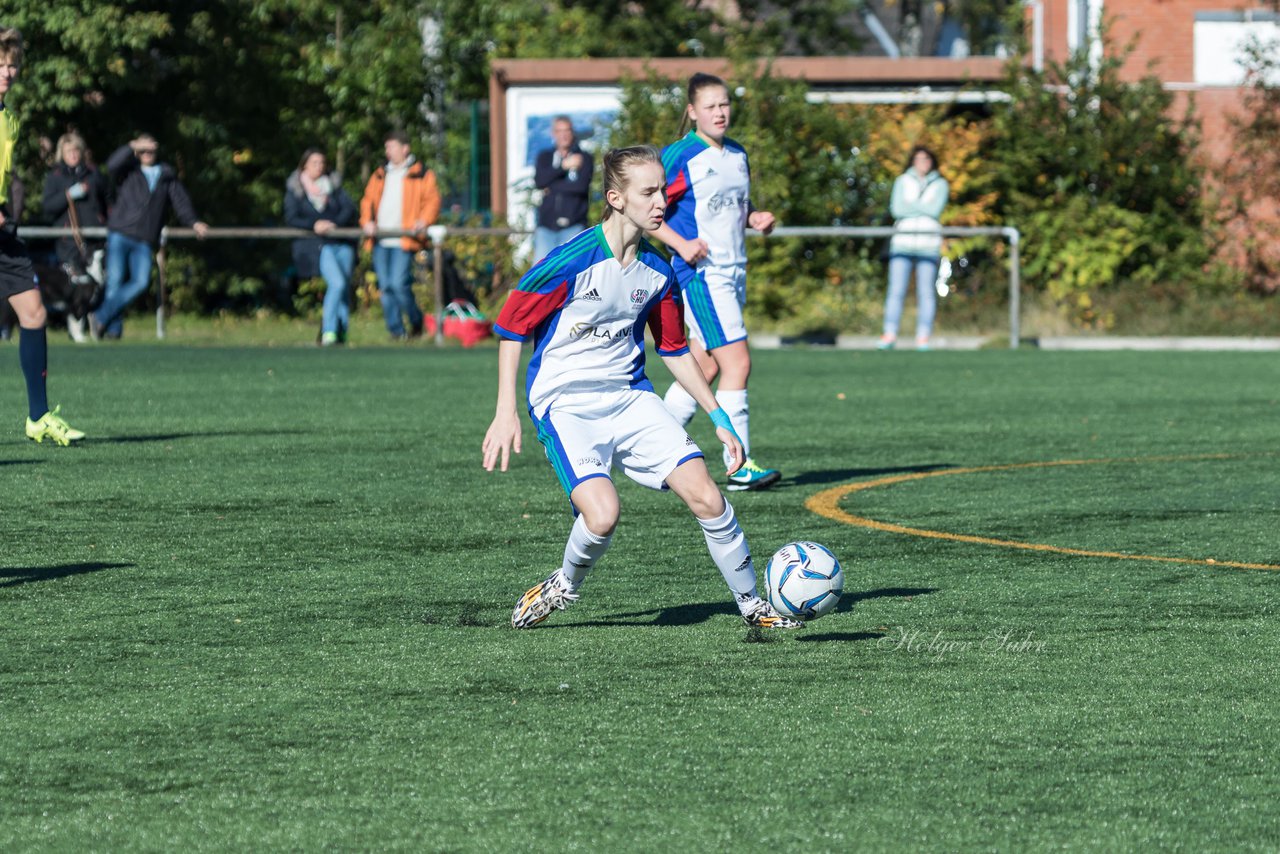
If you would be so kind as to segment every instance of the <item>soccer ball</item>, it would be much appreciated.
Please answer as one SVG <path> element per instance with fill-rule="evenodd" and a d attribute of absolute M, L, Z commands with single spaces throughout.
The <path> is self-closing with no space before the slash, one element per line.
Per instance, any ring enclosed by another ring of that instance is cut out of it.
<path fill-rule="evenodd" d="M 786 544 L 773 555 L 766 568 L 765 576 L 768 601 L 781 614 L 807 621 L 815 620 L 831 612 L 837 604 L 843 589 L 843 573 L 839 561 L 829 549 L 817 543 L 802 541 Z"/>

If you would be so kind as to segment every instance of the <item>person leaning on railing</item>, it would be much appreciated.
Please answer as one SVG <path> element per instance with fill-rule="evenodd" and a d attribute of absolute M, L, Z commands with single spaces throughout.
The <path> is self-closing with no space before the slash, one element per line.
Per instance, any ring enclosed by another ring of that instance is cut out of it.
<path fill-rule="evenodd" d="M 426 228 L 436 222 L 441 205 L 435 172 L 416 160 L 411 152 L 410 137 L 404 131 L 396 130 L 388 134 L 384 142 L 387 161 L 371 175 L 361 201 L 360 220 L 363 231 L 368 236 L 387 329 L 393 340 L 403 340 L 422 335 L 424 318 L 412 291 L 412 258 L 415 253 L 425 248 Z M 372 239 L 378 231 L 413 231 L 413 236 Z"/>
<path fill-rule="evenodd" d="M 158 143 L 150 134 L 143 134 L 116 150 L 107 160 L 107 171 L 116 188 L 116 198 L 108 216 L 106 296 L 99 309 L 89 315 L 91 332 L 95 338 L 120 338 L 123 327 L 123 315 L 128 306 L 149 287 L 153 254 L 159 246 L 161 233 L 170 205 L 181 223 L 194 229 L 198 237 L 204 237 L 209 227 L 198 218 L 189 194 L 178 178 L 175 168 L 158 160 Z"/>
<path fill-rule="evenodd" d="M 299 167 L 287 178 L 284 199 L 284 219 L 289 226 L 313 232 L 317 236 L 295 240 L 291 250 L 299 278 L 323 277 L 326 284 L 319 342 L 323 347 L 345 343 L 349 321 L 348 285 L 353 271 L 355 251 L 352 242 L 331 236 L 334 229 L 353 225 L 358 217 L 355 204 L 342 188 L 340 173 L 328 171 L 325 154 L 315 147 L 303 152 Z"/>

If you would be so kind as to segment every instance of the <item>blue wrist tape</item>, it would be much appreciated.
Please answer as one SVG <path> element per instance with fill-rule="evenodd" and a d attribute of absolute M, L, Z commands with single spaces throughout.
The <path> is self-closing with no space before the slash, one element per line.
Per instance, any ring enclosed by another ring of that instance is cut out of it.
<path fill-rule="evenodd" d="M 741 444 L 741 440 L 738 436 L 726 411 L 722 408 L 718 408 L 708 414 L 715 426 L 724 428 L 733 434 Z"/>

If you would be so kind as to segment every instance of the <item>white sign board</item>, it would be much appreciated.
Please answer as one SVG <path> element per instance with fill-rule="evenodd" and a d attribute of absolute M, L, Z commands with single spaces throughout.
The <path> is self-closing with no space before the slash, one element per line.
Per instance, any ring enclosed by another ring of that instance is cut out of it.
<path fill-rule="evenodd" d="M 508 220 L 512 227 L 533 228 L 539 195 L 533 183 L 535 159 L 539 151 L 552 147 L 551 124 L 555 116 L 566 115 L 572 120 L 581 147 L 594 155 L 598 176 L 600 156 L 608 145 L 608 133 L 620 110 L 621 88 L 616 86 L 513 86 L 507 90 L 507 202 Z M 598 179 L 592 193 L 599 193 Z"/>

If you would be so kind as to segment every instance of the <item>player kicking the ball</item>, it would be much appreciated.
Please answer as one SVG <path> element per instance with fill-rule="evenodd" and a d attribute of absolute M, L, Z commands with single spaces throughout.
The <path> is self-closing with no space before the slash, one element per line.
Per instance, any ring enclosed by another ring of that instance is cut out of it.
<path fill-rule="evenodd" d="M 552 252 L 521 279 L 497 318 L 495 330 L 500 337 L 497 411 L 483 441 L 484 468 L 507 470 L 510 452 L 522 450 L 516 384 L 522 342 L 533 339 L 534 353 L 526 375 L 527 406 L 549 460 L 576 511 L 561 567 L 518 599 L 512 618 L 514 628 L 530 628 L 577 599 L 579 585 L 607 550 L 619 518 L 619 499 L 609 473 L 614 465 L 639 484 L 656 489 L 669 488 L 686 503 L 701 526 L 712 557 L 733 594 L 746 625 L 767 628 L 799 628 L 803 623 L 781 616 L 756 593 L 756 576 L 746 538 L 733 510 L 709 474 L 703 455 L 658 397 L 644 371 L 646 323 L 652 332 L 658 352 L 676 379 L 710 416 L 730 456 L 729 473 L 743 466 L 744 448 L 687 346 L 679 287 L 670 266 L 642 236 L 663 223 L 666 180 L 658 150 L 651 146 L 611 150 L 602 160 L 606 210 L 603 221 Z"/>
<path fill-rule="evenodd" d="M 46 386 L 47 358 L 46 312 L 39 291 L 33 266 L 23 243 L 17 236 L 17 218 L 8 205 L 13 165 L 12 158 L 14 146 L 18 136 L 19 123 L 12 109 L 6 106 L 5 97 L 19 72 L 23 50 L 22 38 L 18 30 L 0 25 L 0 299 L 8 300 L 19 320 L 19 362 L 27 384 L 29 412 L 25 427 L 27 437 L 39 443 L 47 439 L 63 447 L 84 438 L 84 433 L 71 427 L 60 417 L 58 408 L 48 409 Z"/>

